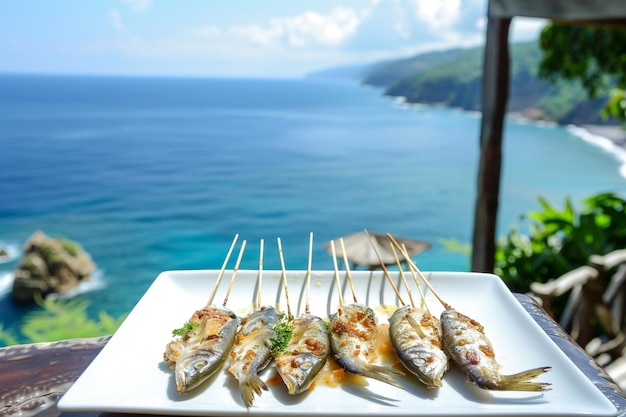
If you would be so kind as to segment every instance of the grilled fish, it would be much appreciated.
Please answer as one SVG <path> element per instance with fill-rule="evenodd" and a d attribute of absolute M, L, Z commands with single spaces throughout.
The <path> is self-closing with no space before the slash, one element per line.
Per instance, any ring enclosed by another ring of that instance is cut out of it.
<path fill-rule="evenodd" d="M 452 309 L 445 309 L 441 315 L 442 337 L 444 347 L 454 361 L 463 371 L 471 381 L 481 388 L 489 390 L 518 391 L 548 391 L 550 383 L 532 382 L 530 380 L 548 371 L 551 367 L 540 367 L 524 371 L 511 375 L 502 375 L 498 370 L 502 367 L 497 363 L 492 345 L 484 332 L 483 326 L 476 321 Z"/>
<path fill-rule="evenodd" d="M 402 372 L 388 367 L 377 365 L 371 363 L 375 358 L 375 336 L 377 332 L 376 318 L 373 310 L 366 305 L 355 303 L 340 307 L 335 314 L 330 315 L 330 339 L 331 351 L 334 358 L 347 373 L 361 375 L 379 380 L 397 387 L 402 387 L 393 377 L 406 375 Z"/>
<path fill-rule="evenodd" d="M 164 360 L 168 362 L 170 368 L 174 368 L 177 391 L 181 393 L 187 393 L 201 384 L 222 367 L 233 344 L 238 326 L 238 320 L 235 314 L 225 307 L 207 306 L 195 312 L 186 326 L 188 331 L 185 331 L 181 338 L 169 342 L 164 353 Z"/>
<path fill-rule="evenodd" d="M 448 358 L 442 347 L 441 332 L 441 326 L 439 320 L 431 314 L 427 310 L 406 305 L 396 310 L 389 319 L 389 333 L 392 345 L 397 357 L 410 372 L 429 388 L 442 387 L 442 376 L 448 368 Z"/>
<path fill-rule="evenodd" d="M 271 361 L 272 340 L 276 339 L 276 332 L 273 327 L 280 321 L 280 316 L 273 307 L 267 306 L 253 310 L 242 320 L 241 328 L 237 335 L 231 354 L 232 361 L 228 370 L 239 382 L 239 387 L 243 402 L 248 407 L 252 406 L 255 395 L 261 395 L 262 390 L 268 390 L 267 386 L 258 375 Z"/>
<path fill-rule="evenodd" d="M 291 336 L 285 348 L 274 356 L 278 372 L 288 389 L 289 394 L 294 395 L 307 391 L 326 362 L 330 351 L 328 331 L 325 324 L 321 318 L 310 314 L 304 314 L 292 321 Z"/>

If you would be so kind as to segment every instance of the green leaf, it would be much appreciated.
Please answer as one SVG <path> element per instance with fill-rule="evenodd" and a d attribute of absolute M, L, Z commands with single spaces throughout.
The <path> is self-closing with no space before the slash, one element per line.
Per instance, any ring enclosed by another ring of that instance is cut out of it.
<path fill-rule="evenodd" d="M 175 336 L 184 337 L 198 325 L 198 323 L 192 322 L 187 322 L 180 328 L 179 328 L 172 330 L 172 335 Z"/>

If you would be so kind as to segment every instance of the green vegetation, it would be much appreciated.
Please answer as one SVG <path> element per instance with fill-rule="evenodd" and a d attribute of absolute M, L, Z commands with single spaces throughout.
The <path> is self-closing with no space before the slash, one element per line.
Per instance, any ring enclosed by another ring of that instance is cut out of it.
<path fill-rule="evenodd" d="M 366 84 L 384 88 L 386 96 L 403 96 L 409 102 L 456 107 L 472 111 L 480 110 L 482 91 L 483 47 L 465 49 L 454 49 L 424 53 L 412 57 L 382 62 L 349 70 L 352 78 L 357 79 Z M 554 121 L 564 124 L 575 123 L 599 124 L 605 121 L 600 114 L 608 95 L 602 95 L 597 99 L 588 99 L 584 86 L 576 79 L 541 79 L 539 72 L 539 66 L 542 59 L 542 51 L 537 42 L 512 44 L 510 51 L 511 64 L 510 92 L 507 111 L 519 113 L 526 117 Z M 332 77 L 337 73 L 345 73 L 340 69 L 323 71 L 315 75 Z M 614 101 L 614 107 L 622 103 Z"/>
<path fill-rule="evenodd" d="M 404 59 L 388 61 L 372 65 L 361 71 L 361 75 L 365 84 L 385 87 L 390 85 L 401 79 L 414 76 L 433 67 L 437 67 L 455 58 L 465 50 L 459 48 L 447 50 L 424 53 L 416 56 Z"/>
<path fill-rule="evenodd" d="M 269 339 L 272 347 L 271 350 L 272 355 L 274 356 L 284 351 L 288 345 L 291 339 L 294 325 L 293 320 L 286 314 L 281 314 L 279 322 L 274 325 L 273 329 L 276 333 L 276 338 Z"/>
<path fill-rule="evenodd" d="M 626 31 L 617 29 L 549 24 L 542 31 L 539 42 L 543 53 L 539 68 L 539 76 L 553 83 L 563 80 L 576 81 L 580 82 L 589 97 L 593 98 L 610 95 L 610 99 L 605 102 L 603 113 L 606 118 L 612 116 L 619 120 L 626 121 L 626 104 L 625 100 L 626 78 Z"/>
<path fill-rule="evenodd" d="M 198 325 L 198 323 L 192 322 L 186 322 L 183 326 L 183 327 L 175 329 L 171 332 L 173 336 L 178 336 L 182 338 L 183 338 Z"/>
<path fill-rule="evenodd" d="M 502 277 L 507 286 L 514 292 L 529 292 L 531 282 L 546 282 L 587 263 L 591 255 L 604 255 L 614 250 L 626 248 L 626 201 L 613 193 L 604 193 L 585 199 L 579 211 L 575 209 L 570 200 L 566 200 L 564 209 L 559 209 L 551 205 L 543 198 L 539 199 L 543 210 L 527 213 L 526 218 L 529 222 L 529 235 L 523 234 L 515 227 L 499 242 L 496 255 L 496 274 Z"/>
<path fill-rule="evenodd" d="M 125 315 L 115 319 L 104 312 L 100 312 L 98 320 L 93 320 L 87 316 L 88 301 L 75 299 L 71 300 L 60 300 L 44 299 L 37 297 L 36 301 L 40 308 L 29 313 L 25 316 L 20 330 L 21 335 L 17 335 L 13 332 L 5 329 L 0 322 L 0 347 L 20 343 L 32 343 L 54 341 L 75 338 L 96 337 L 114 333 L 124 320 Z"/>
<path fill-rule="evenodd" d="M 472 246 L 470 243 L 464 242 L 454 238 L 441 238 L 437 240 L 445 249 L 448 252 L 461 254 L 470 257 L 472 253 Z"/>
<path fill-rule="evenodd" d="M 59 238 L 60 243 L 63 248 L 66 252 L 72 256 L 76 256 L 80 253 L 81 249 L 79 244 L 75 242 L 68 239 L 63 238 Z"/>

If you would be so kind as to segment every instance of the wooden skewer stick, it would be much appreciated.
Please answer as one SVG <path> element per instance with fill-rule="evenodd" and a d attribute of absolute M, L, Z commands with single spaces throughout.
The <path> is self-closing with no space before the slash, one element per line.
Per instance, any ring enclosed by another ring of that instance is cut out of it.
<path fill-rule="evenodd" d="M 308 259 L 308 263 L 306 275 L 305 280 L 305 314 L 310 314 L 310 307 L 309 292 L 310 282 L 312 267 L 312 258 L 313 236 L 313 232 L 310 232 L 309 244 Z"/>
<path fill-rule="evenodd" d="M 408 268 L 410 269 L 415 285 L 416 285 L 421 297 L 421 307 L 425 309 L 426 311 L 430 313 L 430 311 L 427 305 L 425 299 L 426 301 L 425 296 L 420 284 L 418 278 L 414 269 L 410 267 Z M 403 251 L 403 257 L 404 255 L 406 260 L 406 256 L 404 254 L 408 254 L 408 252 L 403 242 L 402 247 Z M 396 250 L 394 246 L 392 244 L 392 248 L 394 251 Z M 407 260 L 407 264 L 409 261 Z"/>
<path fill-rule="evenodd" d="M 441 298 L 434 288 L 431 285 L 408 255 L 407 251 L 400 246 L 393 236 L 386 234 L 390 240 L 402 253 L 410 267 L 414 270 L 426 285 L 433 293 L 443 306 L 448 310 L 452 310 L 453 308 Z"/>
<path fill-rule="evenodd" d="M 391 285 L 398 299 L 403 306 L 405 303 L 402 298 L 386 267 L 385 266 L 380 255 L 377 250 L 372 239 L 367 230 L 364 231 L 377 257 L 387 279 Z"/>
<path fill-rule="evenodd" d="M 339 273 L 338 269 L 336 252 L 335 247 L 334 240 L 331 240 L 330 242 L 333 261 L 334 267 L 335 279 L 337 287 L 340 308 L 344 305 L 343 295 L 339 279 Z"/>
<path fill-rule="evenodd" d="M 246 240 L 243 240 L 242 243 L 236 263 L 236 264 L 233 270 L 233 274 L 232 274 L 228 289 L 223 303 L 223 307 L 225 307 L 227 303 L 229 296 L 230 293 L 232 289 L 235 277 L 239 269 L 240 264 L 246 245 Z"/>
<path fill-rule="evenodd" d="M 347 258 L 346 249 L 344 243 L 343 238 L 340 238 L 340 243 L 342 250 L 344 262 L 346 270 L 346 272 L 349 283 L 353 297 L 354 304 L 355 303 L 357 303 L 357 299 L 352 278 L 348 260 Z"/>
<path fill-rule="evenodd" d="M 256 300 L 256 305 L 252 306 L 255 308 L 261 308 L 261 297 L 262 279 L 264 263 L 264 239 L 260 239 L 260 244 L 259 263 L 258 280 L 257 278 L 258 288 Z"/>
<path fill-rule="evenodd" d="M 391 244 L 391 249 L 397 264 L 399 272 L 401 279 L 405 286 L 409 297 L 410 301 L 412 307 L 415 308 L 415 304 L 413 299 L 412 292 L 409 286 L 400 262 L 399 258 L 395 249 Z"/>
<path fill-rule="evenodd" d="M 290 306 L 288 291 L 288 286 L 286 276 L 286 270 L 285 266 L 283 250 L 280 237 L 278 237 L 277 240 L 281 265 L 282 275 L 282 279 L 285 292 L 285 296 L 287 307 L 287 312 L 289 319 L 293 318 L 291 311 Z"/>
<path fill-rule="evenodd" d="M 235 234 L 234 238 L 229 249 L 215 283 L 206 305 L 207 307 L 211 305 L 216 292 L 218 287 L 226 268 L 227 264 L 229 260 L 238 238 L 239 234 Z"/>

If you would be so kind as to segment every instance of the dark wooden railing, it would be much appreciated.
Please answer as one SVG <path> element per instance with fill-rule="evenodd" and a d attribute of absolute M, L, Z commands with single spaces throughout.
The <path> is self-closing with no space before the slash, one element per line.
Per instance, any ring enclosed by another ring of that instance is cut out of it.
<path fill-rule="evenodd" d="M 54 342 L 10 346 L 0 349 L 0 415 L 15 416 L 54 416 L 60 414 L 56 409 L 57 402 L 82 373 L 109 340 L 108 337 L 69 340 Z"/>

